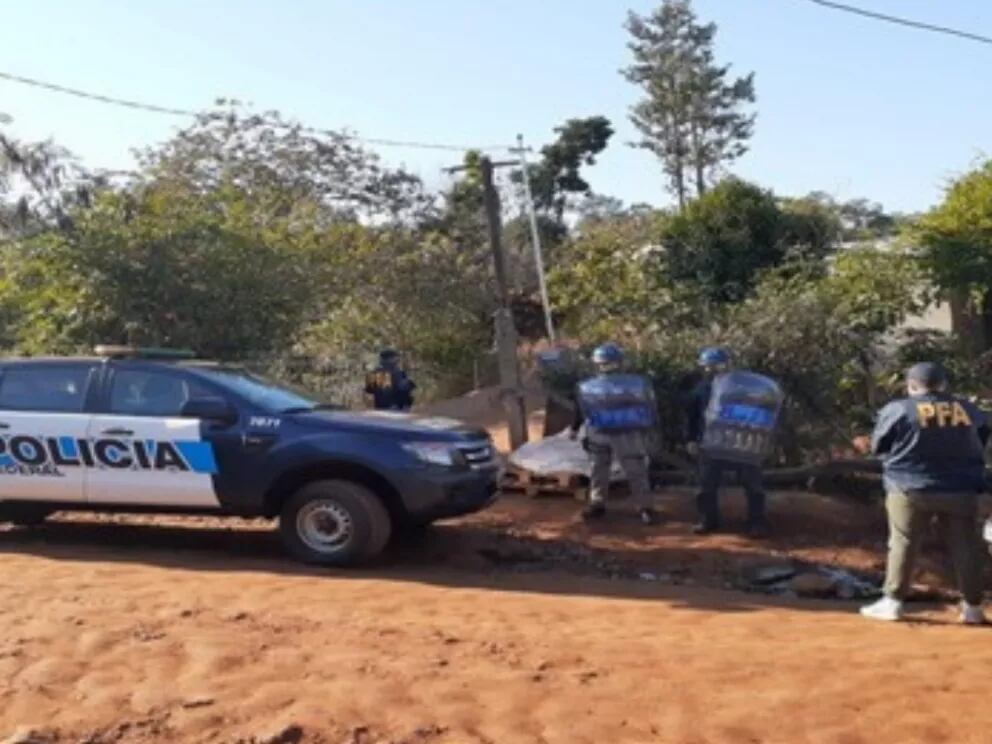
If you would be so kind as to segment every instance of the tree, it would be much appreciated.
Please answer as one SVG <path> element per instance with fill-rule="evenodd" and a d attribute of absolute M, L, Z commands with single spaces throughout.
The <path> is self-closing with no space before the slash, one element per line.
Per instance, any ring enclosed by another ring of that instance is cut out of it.
<path fill-rule="evenodd" d="M 787 255 L 788 245 L 783 241 L 784 231 L 783 216 L 774 196 L 761 188 L 731 177 L 690 204 L 668 222 L 662 241 L 669 275 L 674 282 L 694 282 L 712 302 L 738 302 L 747 295 L 760 271 L 781 263 Z"/>
<path fill-rule="evenodd" d="M 943 203 L 926 215 L 919 223 L 916 234 L 925 249 L 924 255 L 925 263 L 940 286 L 949 289 L 967 289 L 984 295 L 992 284 L 992 160 L 954 182 L 947 192 Z"/>
<path fill-rule="evenodd" d="M 624 202 L 618 198 L 590 192 L 583 199 L 577 206 L 578 218 L 577 227 L 580 231 L 586 227 L 618 217 L 625 213 L 626 209 Z"/>
<path fill-rule="evenodd" d="M 864 198 L 859 198 L 839 202 L 826 192 L 814 191 L 799 199 L 784 200 L 783 203 L 796 205 L 806 211 L 832 215 L 832 221 L 836 221 L 837 239 L 844 242 L 859 242 L 892 237 L 897 231 L 903 218 L 887 213 L 881 205 Z"/>
<path fill-rule="evenodd" d="M 594 165 L 597 157 L 607 146 L 614 132 L 609 120 L 600 115 L 581 119 L 570 119 L 554 130 L 558 136 L 555 142 L 541 148 L 541 161 L 529 168 L 531 192 L 537 208 L 551 213 L 556 221 L 561 224 L 569 195 L 588 195 L 592 187 L 582 178 L 581 167 Z M 515 180 L 519 181 L 523 174 L 515 173 Z"/>
<path fill-rule="evenodd" d="M 884 238 L 893 235 L 898 227 L 898 218 L 893 215 L 886 213 L 882 205 L 862 198 L 842 202 L 838 206 L 838 210 L 843 223 L 845 240 L 869 240 L 873 238 Z"/>
<path fill-rule="evenodd" d="M 672 331 L 704 321 L 701 298 L 695 283 L 673 282 L 666 270 L 667 257 L 661 243 L 670 217 L 660 212 L 626 214 L 588 224 L 577 237 L 563 247 L 563 258 L 549 274 L 549 289 L 554 307 L 563 315 L 567 332 L 574 337 L 591 341 L 607 338 L 622 340 L 636 347 L 655 334 Z"/>
<path fill-rule="evenodd" d="M 363 219 L 417 221 L 432 213 L 433 199 L 424 192 L 420 179 L 404 171 L 384 169 L 375 154 L 366 149 L 345 133 L 312 129 L 283 118 L 278 112 L 250 113 L 236 102 L 220 99 L 217 109 L 200 114 L 194 123 L 163 145 L 137 153 L 145 173 L 157 179 L 184 182 L 206 194 L 225 182 L 252 191 L 264 190 L 274 200 L 267 210 L 271 216 L 280 216 L 302 201 L 319 207 L 324 220 Z"/>
<path fill-rule="evenodd" d="M 716 65 L 713 49 L 716 24 L 698 24 L 690 0 L 665 0 L 662 6 L 646 17 L 630 12 L 626 27 L 632 38 L 628 45 L 635 62 L 622 71 L 627 80 L 642 87 L 646 95 L 631 110 L 631 120 L 642 136 L 639 146 L 651 151 L 660 159 L 681 207 L 686 205 L 689 179 L 695 179 L 696 196 L 701 196 L 721 166 L 742 156 L 752 135 L 755 115 L 742 112 L 742 106 L 755 101 L 753 74 L 729 80 L 730 67 Z"/>
<path fill-rule="evenodd" d="M 442 232 L 426 233 L 394 228 L 371 230 L 354 227 L 345 262 L 349 285 L 327 299 L 325 311 L 301 332 L 298 348 L 311 355 L 329 358 L 353 357 L 371 353 L 385 345 L 396 346 L 411 354 L 419 369 L 441 386 L 452 385 L 447 394 L 461 394 L 471 383 L 472 364 L 489 342 L 493 301 L 489 283 L 480 279 L 480 270 L 473 258 Z"/>
<path fill-rule="evenodd" d="M 12 237 L 54 226 L 66 229 L 71 227 L 70 210 L 77 205 L 88 205 L 94 192 L 105 185 L 104 179 L 88 173 L 81 168 L 69 152 L 49 141 L 34 143 L 23 143 L 0 131 L 0 237 Z"/>
<path fill-rule="evenodd" d="M 826 202 L 811 195 L 803 198 L 795 199 L 784 198 L 778 201 L 783 217 L 783 241 L 790 246 L 791 259 L 822 259 L 835 249 L 843 233 L 843 223 L 833 202 Z"/>
<path fill-rule="evenodd" d="M 967 298 L 976 322 L 965 340 L 975 352 L 985 351 L 992 345 L 992 244 L 992 160 L 954 182 L 947 191 L 944 201 L 920 220 L 912 233 L 921 250 L 921 261 L 936 286 L 953 297 Z"/>
<path fill-rule="evenodd" d="M 67 232 L 53 230 L 4 246 L 0 295 L 10 317 L 17 319 L 16 348 L 27 353 L 80 351 L 103 341 L 189 347 L 208 355 L 230 358 L 288 349 L 302 320 L 317 306 L 318 292 L 329 272 L 319 272 L 310 259 L 317 251 L 313 232 L 299 227 L 297 213 L 261 228 L 252 199 L 267 202 L 265 194 L 250 195 L 232 184 L 204 194 L 177 189 L 174 184 L 154 184 L 139 191 L 99 194 L 91 209 L 73 212 L 74 230 Z"/>

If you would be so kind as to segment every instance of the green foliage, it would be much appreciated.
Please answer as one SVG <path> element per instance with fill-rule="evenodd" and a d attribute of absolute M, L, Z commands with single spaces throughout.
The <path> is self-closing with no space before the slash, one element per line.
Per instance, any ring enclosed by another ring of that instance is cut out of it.
<path fill-rule="evenodd" d="M 540 161 L 529 169 L 531 192 L 537 208 L 551 213 L 557 222 L 561 223 L 569 195 L 582 195 L 590 193 L 590 186 L 581 175 L 581 167 L 594 165 L 598 154 L 605 150 L 614 131 L 609 120 L 600 115 L 581 119 L 570 119 L 554 130 L 558 136 L 555 142 L 542 148 Z M 515 179 L 521 178 L 518 172 Z"/>
<path fill-rule="evenodd" d="M 348 261 L 349 289 L 329 299 L 322 317 L 303 331 L 297 348 L 321 357 L 333 357 L 343 352 L 371 355 L 382 346 L 391 345 L 408 351 L 421 369 L 450 389 L 471 381 L 472 363 L 489 340 L 488 313 L 491 307 L 490 295 L 484 286 L 465 279 L 480 271 L 457 246 L 442 234 L 419 235 L 409 230 L 392 230 L 362 231 Z"/>
<path fill-rule="evenodd" d="M 903 321 L 906 317 L 923 309 L 927 302 L 925 276 L 916 258 L 896 248 L 885 250 L 862 247 L 843 251 L 837 254 L 832 264 L 832 272 L 825 282 L 825 289 L 836 308 L 836 312 L 846 320 L 852 332 L 873 335 L 883 334 Z"/>
<path fill-rule="evenodd" d="M 877 238 L 889 237 L 898 231 L 900 224 L 900 219 L 896 216 L 886 213 L 880 205 L 864 199 L 855 199 L 835 205 L 831 199 L 827 204 L 833 206 L 839 214 L 843 225 L 843 239 L 848 240 L 862 241 Z"/>
<path fill-rule="evenodd" d="M 782 215 L 781 240 L 789 249 L 790 259 L 813 260 L 825 258 L 836 246 L 843 234 L 843 223 L 836 209 L 831 205 L 810 197 L 796 199 L 779 199 L 779 205 Z"/>
<path fill-rule="evenodd" d="M 946 195 L 944 202 L 921 219 L 915 231 L 915 236 L 923 248 L 922 260 L 939 288 L 951 290 L 965 289 L 984 296 L 992 282 L 992 160 L 953 183 Z"/>
<path fill-rule="evenodd" d="M 738 365 L 769 374 L 782 382 L 790 397 L 782 457 L 794 463 L 816 456 L 834 442 L 846 442 L 853 431 L 868 425 L 881 396 L 876 377 L 888 364 L 881 351 L 891 330 L 920 307 L 922 274 L 914 258 L 902 252 L 862 248 L 843 251 L 824 261 L 825 239 L 818 250 L 808 250 L 816 241 L 801 241 L 787 231 L 796 224 L 768 192 L 731 180 L 690 205 L 682 215 L 625 216 L 594 222 L 566 250 L 570 260 L 553 274 L 552 288 L 555 305 L 565 315 L 569 332 L 589 345 L 613 337 L 634 351 L 634 365 L 655 378 L 669 445 L 681 440 L 683 398 L 693 381 L 696 353 L 704 345 L 723 344 L 733 349 Z M 814 210 L 811 223 L 834 224 Z"/>
<path fill-rule="evenodd" d="M 697 309 L 695 286 L 674 284 L 667 277 L 660 240 L 669 218 L 660 212 L 603 220 L 588 226 L 579 237 L 563 248 L 564 258 L 549 275 L 549 289 L 554 306 L 566 319 L 566 331 L 585 340 L 613 338 L 624 341 L 629 345 L 638 345 L 641 339 L 664 328 L 675 328 L 692 321 Z"/>
<path fill-rule="evenodd" d="M 202 113 L 194 123 L 163 145 L 139 153 L 144 172 L 160 182 L 179 183 L 206 194 L 228 183 L 251 193 L 262 191 L 268 195 L 268 212 L 279 217 L 303 201 L 319 206 L 321 219 L 387 218 L 410 221 L 423 218 L 432 212 L 432 200 L 418 179 L 402 170 L 384 168 L 376 155 L 340 132 L 316 130 L 283 118 L 278 112 L 253 113 L 236 102 L 221 99 L 216 109 Z"/>
<path fill-rule="evenodd" d="M 71 229 L 70 210 L 79 205 L 88 205 L 95 190 L 104 186 L 104 180 L 83 171 L 67 151 L 51 142 L 23 143 L 0 130 L 0 239 L 21 236 L 51 227 Z"/>
<path fill-rule="evenodd" d="M 287 343 L 316 289 L 306 263 L 307 235 L 293 232 L 287 220 L 258 228 L 244 191 L 233 185 L 202 196 L 169 188 L 148 188 L 137 194 L 105 194 L 75 219 L 75 228 L 70 234 L 48 233 L 10 247 L 4 253 L 5 301 L 20 322 L 15 345 L 27 353 L 80 350 L 99 342 L 113 341 L 194 348 L 208 355 L 229 357 L 245 350 L 269 351 Z"/>
<path fill-rule="evenodd" d="M 402 347 L 424 372 L 464 381 L 472 359 L 487 343 L 491 300 L 489 263 L 448 237 L 422 226 L 437 216 L 417 180 L 402 172 L 384 169 L 373 156 L 339 134 L 310 131 L 273 113 L 248 115 L 235 106 L 228 110 L 208 112 L 164 146 L 142 153 L 142 171 L 115 187 L 106 186 L 86 200 L 62 200 L 61 160 L 38 160 L 25 170 L 23 156 L 0 179 L 0 202 L 9 212 L 11 175 L 46 176 L 38 194 L 63 207 L 64 220 L 37 209 L 30 230 L 19 230 L 0 241 L 0 340 L 8 350 L 29 354 L 82 351 L 102 341 L 190 347 L 207 356 L 244 360 L 294 376 L 329 377 L 325 390 L 362 383 L 356 365 L 383 343 Z M 463 214 L 467 219 L 474 205 L 464 204 Z"/>
<path fill-rule="evenodd" d="M 669 275 L 676 282 L 695 282 L 710 299 L 716 302 L 737 302 L 747 295 L 758 272 L 781 262 L 786 256 L 783 215 L 771 193 L 740 180 L 731 178 L 724 181 L 702 197 L 690 203 L 684 211 L 671 219 L 666 228 L 663 240 Z"/>
<path fill-rule="evenodd" d="M 879 372 L 879 383 L 888 395 L 895 397 L 902 394 L 904 387 L 904 373 L 911 366 L 921 361 L 933 361 L 941 363 L 948 371 L 952 389 L 957 393 L 981 401 L 985 409 L 992 409 L 992 351 L 976 355 L 964 352 L 959 340 L 952 334 L 929 330 L 911 330 L 903 333 L 896 352 Z"/>

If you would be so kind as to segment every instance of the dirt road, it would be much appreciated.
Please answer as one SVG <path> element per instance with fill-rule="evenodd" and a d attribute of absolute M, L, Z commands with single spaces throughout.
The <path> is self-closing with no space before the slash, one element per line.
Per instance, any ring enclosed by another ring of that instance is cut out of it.
<path fill-rule="evenodd" d="M 507 570 L 465 547 L 498 528 L 500 546 L 513 539 L 505 508 L 482 521 L 439 530 L 411 562 L 356 572 L 327 572 L 300 568 L 282 557 L 274 536 L 258 527 L 232 530 L 202 519 L 185 528 L 138 521 L 127 527 L 72 520 L 31 532 L 0 531 L 0 739 L 19 731 L 24 742 L 437 742 L 726 742 L 730 743 L 985 742 L 992 740 L 992 632 L 953 625 L 950 611 L 936 606 L 913 623 L 895 627 L 862 622 L 851 603 L 779 600 L 757 595 L 640 581 L 606 580 L 558 569 Z M 526 505 L 540 531 L 566 506 Z"/>

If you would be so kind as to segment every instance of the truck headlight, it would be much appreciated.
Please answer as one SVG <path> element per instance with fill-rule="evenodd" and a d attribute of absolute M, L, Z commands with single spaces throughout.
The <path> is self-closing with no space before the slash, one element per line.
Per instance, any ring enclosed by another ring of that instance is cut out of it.
<path fill-rule="evenodd" d="M 460 467 L 465 464 L 463 455 L 450 444 L 429 442 L 410 442 L 402 445 L 402 448 L 424 463 L 444 467 Z"/>

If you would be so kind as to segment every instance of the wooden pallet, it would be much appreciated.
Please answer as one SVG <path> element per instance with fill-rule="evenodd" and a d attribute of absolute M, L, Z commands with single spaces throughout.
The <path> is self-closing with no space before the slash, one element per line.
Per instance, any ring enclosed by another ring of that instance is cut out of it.
<path fill-rule="evenodd" d="M 510 467 L 505 470 L 501 482 L 501 490 L 510 493 L 521 493 L 531 498 L 546 497 L 584 497 L 588 484 L 588 478 L 584 476 L 570 473 L 547 475 L 541 475 L 517 468 Z"/>

